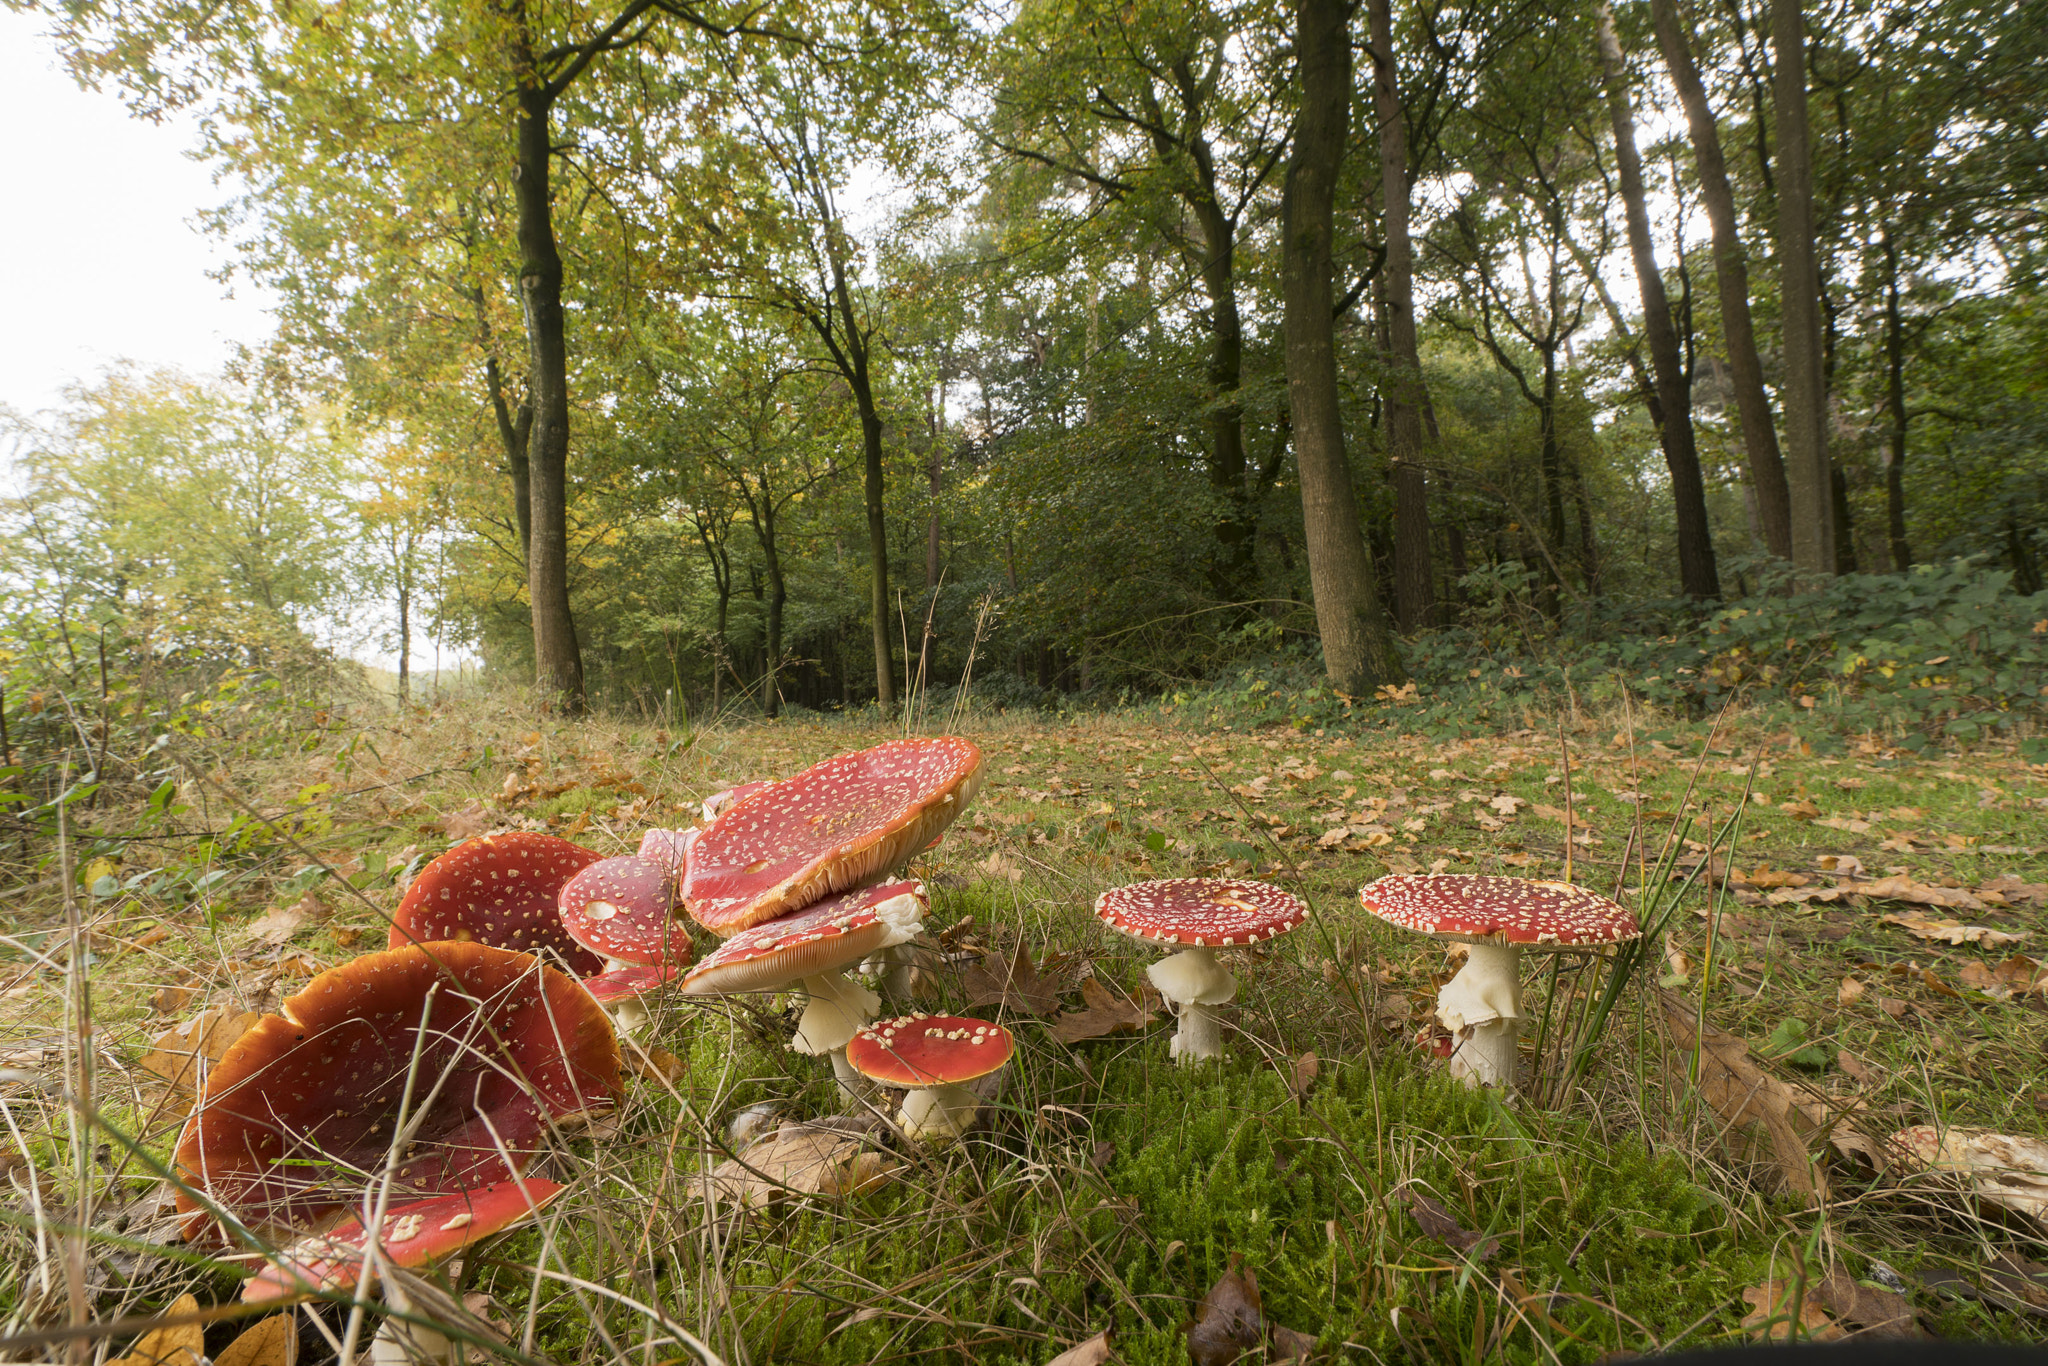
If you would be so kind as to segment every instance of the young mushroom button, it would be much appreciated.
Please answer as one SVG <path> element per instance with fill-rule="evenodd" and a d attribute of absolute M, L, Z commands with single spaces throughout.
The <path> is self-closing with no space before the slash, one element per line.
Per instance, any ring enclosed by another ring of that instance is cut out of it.
<path fill-rule="evenodd" d="M 875 1022 L 858 1032 L 847 1046 L 847 1061 L 859 1073 L 886 1086 L 909 1088 L 897 1120 L 905 1136 L 917 1141 L 941 1143 L 959 1139 L 972 1125 L 982 1100 L 964 1084 L 994 1073 L 1007 1063 L 1014 1051 L 1014 1038 L 1003 1026 L 967 1017 L 914 1014 Z"/>
<path fill-rule="evenodd" d="M 1635 916 L 1611 900 L 1569 884 L 1492 876 L 1456 874 L 1389 875 L 1365 886 L 1359 895 L 1365 908 L 1393 924 L 1446 941 L 1470 945 L 1466 963 L 1439 992 L 1436 1016 L 1455 1038 L 1450 1070 L 1468 1084 L 1512 1088 L 1516 1081 L 1517 1038 L 1521 1016 L 1520 959 L 1524 952 L 1595 951 L 1639 936 Z"/>
<path fill-rule="evenodd" d="M 1169 1052 L 1184 1065 L 1223 1056 L 1219 1014 L 1213 1008 L 1234 998 L 1237 980 L 1218 961 L 1215 949 L 1255 944 L 1297 927 L 1307 915 L 1301 900 L 1271 885 L 1249 880 L 1186 878 L 1138 883 L 1104 892 L 1096 904 L 1096 914 L 1109 928 L 1146 942 L 1188 946 L 1150 966 L 1146 974 L 1179 1015 L 1179 1025 Z"/>

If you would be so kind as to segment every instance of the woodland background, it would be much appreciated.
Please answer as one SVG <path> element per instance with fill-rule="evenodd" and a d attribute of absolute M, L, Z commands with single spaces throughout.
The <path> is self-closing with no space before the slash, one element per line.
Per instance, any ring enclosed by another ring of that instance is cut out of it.
<path fill-rule="evenodd" d="M 79 384 L 56 412 L 6 415 L 4 711 L 15 734 L 107 752 L 58 694 L 165 698 L 332 665 L 335 640 L 393 651 L 405 694 L 423 641 L 540 685 L 543 701 L 661 713 L 856 707 L 959 686 L 996 705 L 1062 706 L 1273 688 L 1297 723 L 1373 699 L 1423 706 L 1460 688 L 1503 698 L 1618 671 L 1651 699 L 1694 709 L 1752 685 L 1799 707 L 1931 736 L 2028 727 L 2048 530 L 2048 320 L 2041 312 L 2048 36 L 2038 5 L 1742 0 L 1214 3 L 775 3 L 726 9 L 655 0 L 230 5 L 96 0 L 43 11 L 79 79 L 121 91 L 138 115 L 199 112 L 208 160 L 248 187 L 208 224 L 282 301 L 275 341 L 218 378 L 119 370 Z"/>

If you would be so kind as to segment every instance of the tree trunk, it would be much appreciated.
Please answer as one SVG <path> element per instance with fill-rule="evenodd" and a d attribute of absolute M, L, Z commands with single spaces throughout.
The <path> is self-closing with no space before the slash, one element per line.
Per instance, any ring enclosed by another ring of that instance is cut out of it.
<path fill-rule="evenodd" d="M 531 525 L 530 470 L 527 450 L 533 415 L 531 403 L 521 401 L 515 413 L 505 394 L 501 370 L 494 355 L 486 358 L 485 369 L 487 385 L 512 484 L 515 521 L 519 540 L 522 568 L 530 564 Z"/>
<path fill-rule="evenodd" d="M 398 641 L 397 697 L 401 711 L 409 702 L 411 586 L 409 575 L 401 568 L 397 589 Z"/>
<path fill-rule="evenodd" d="M 1347 139 L 1351 80 L 1349 6 L 1342 0 L 1299 0 L 1297 15 L 1302 104 L 1283 196 L 1283 265 L 1285 361 L 1312 593 L 1327 675 L 1334 690 L 1356 697 L 1369 697 L 1379 684 L 1400 681 L 1403 669 L 1377 595 L 1372 565 L 1367 555 L 1345 445 L 1334 342 L 1332 244 L 1337 175 Z"/>
<path fill-rule="evenodd" d="M 1810 133 L 1808 128 L 1804 24 L 1799 0 L 1771 0 L 1771 20 L 1781 309 L 1784 413 L 1793 562 L 1809 577 L 1829 575 L 1836 570 L 1835 513 L 1826 436 L 1826 403 L 1819 273 L 1815 248 Z"/>
<path fill-rule="evenodd" d="M 1912 558 L 1906 530 L 1903 472 L 1907 452 L 1908 416 L 1905 408 L 1903 379 L 1904 345 L 1899 297 L 1897 253 L 1895 245 L 1888 234 L 1883 241 L 1886 264 L 1886 365 L 1887 399 L 1891 419 L 1885 471 L 1888 543 L 1892 571 L 1901 573 L 1911 566 Z"/>
<path fill-rule="evenodd" d="M 773 495 L 764 485 L 760 514 L 756 526 L 768 579 L 764 632 L 765 648 L 762 689 L 762 703 L 765 716 L 773 718 L 779 715 L 779 696 L 778 673 L 782 650 L 782 631 L 787 592 L 777 541 Z"/>
<path fill-rule="evenodd" d="M 1626 63 L 1615 31 L 1611 6 L 1602 0 L 1598 12 L 1598 34 L 1632 258 L 1643 301 L 1644 329 L 1654 373 L 1661 444 L 1672 480 L 1681 589 L 1688 598 L 1707 599 L 1719 597 L 1718 577 L 1690 406 L 1690 386 L 1654 248 L 1628 90 Z"/>
<path fill-rule="evenodd" d="M 566 503 L 569 426 L 565 319 L 562 304 L 563 268 L 552 223 L 549 126 L 553 94 L 541 84 L 523 28 L 515 40 L 520 64 L 516 134 L 515 192 L 522 259 L 520 282 L 529 336 L 533 421 L 528 443 L 530 529 L 527 559 L 537 680 L 544 704 L 575 715 L 585 707 L 584 674 L 569 600 Z"/>
<path fill-rule="evenodd" d="M 1768 550 L 1781 558 L 1791 558 L 1792 540 L 1789 493 L 1755 339 L 1750 309 L 1746 260 L 1739 233 L 1736 206 L 1713 112 L 1707 102 L 1703 82 L 1692 56 L 1678 0 L 1650 0 L 1659 45 L 1685 111 L 1699 175 L 1701 194 L 1710 222 L 1723 329 L 1749 477 Z"/>
<path fill-rule="evenodd" d="M 1421 408 L 1424 396 L 1413 311 L 1412 250 L 1409 229 L 1409 188 L 1404 113 L 1399 100 L 1389 0 L 1367 0 L 1380 154 L 1380 182 L 1386 255 L 1382 270 L 1391 379 L 1385 390 L 1385 432 L 1395 488 L 1395 550 L 1396 614 L 1402 629 L 1411 632 L 1429 624 L 1432 611 L 1432 578 L 1425 474 L 1419 463 L 1422 452 Z"/>
<path fill-rule="evenodd" d="M 1242 323 L 1235 293 L 1233 230 L 1212 192 L 1189 197 L 1190 207 L 1203 236 L 1204 254 L 1200 267 L 1210 301 L 1211 346 L 1208 373 L 1213 408 L 1209 419 L 1211 443 L 1209 482 L 1226 510 L 1215 528 L 1219 561 L 1211 576 L 1213 590 L 1224 600 L 1238 600 L 1250 593 L 1255 569 L 1256 514 L 1251 507 L 1245 479 L 1247 464 L 1243 434 L 1243 411 L 1238 396 L 1242 381 L 1243 347 Z"/>

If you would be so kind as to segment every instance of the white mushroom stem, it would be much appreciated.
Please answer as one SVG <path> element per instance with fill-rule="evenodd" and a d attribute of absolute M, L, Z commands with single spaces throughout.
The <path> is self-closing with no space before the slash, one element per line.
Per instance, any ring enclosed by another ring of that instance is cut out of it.
<path fill-rule="evenodd" d="M 860 971 L 877 976 L 882 997 L 894 1007 L 909 1009 L 912 1002 L 912 968 L 916 951 L 906 942 L 883 947 L 861 963 Z"/>
<path fill-rule="evenodd" d="M 1220 964 L 1213 949 L 1197 946 L 1169 956 L 1150 966 L 1146 974 L 1165 1000 L 1173 1005 L 1180 1025 L 1170 1044 L 1170 1055 L 1184 1066 L 1223 1056 L 1220 1016 L 1212 1007 L 1232 1000 L 1237 986 L 1234 976 Z"/>
<path fill-rule="evenodd" d="M 1454 1042 L 1449 1071 L 1471 1087 L 1489 1085 L 1511 1090 L 1516 1080 L 1518 1024 L 1522 1015 L 1519 970 L 1521 946 L 1473 942 L 1464 966 L 1440 991 L 1436 1011 L 1439 1021 L 1452 1033 Z"/>
<path fill-rule="evenodd" d="M 943 1084 L 937 1086 L 912 1090 L 905 1096 L 899 1116 L 899 1125 L 906 1137 L 920 1142 L 947 1142 L 959 1139 L 972 1125 L 980 1107 L 980 1097 L 966 1085 Z"/>
<path fill-rule="evenodd" d="M 652 1017 L 638 995 L 615 1000 L 604 1006 L 612 1021 L 616 1034 L 623 1039 L 637 1037 L 651 1025 Z M 634 965 L 606 958 L 604 972 L 633 968 Z"/>
<path fill-rule="evenodd" d="M 844 1090 L 852 1097 L 863 1098 L 873 1089 L 846 1061 L 845 1047 L 860 1027 L 879 1014 L 880 998 L 839 971 L 835 971 L 803 978 L 800 985 L 809 1000 L 789 1047 L 806 1055 L 830 1054 L 835 1076 Z"/>
<path fill-rule="evenodd" d="M 387 1317 L 373 1336 L 368 1357 L 371 1366 L 442 1366 L 455 1360 L 455 1343 L 445 1335 L 430 1327 Z"/>

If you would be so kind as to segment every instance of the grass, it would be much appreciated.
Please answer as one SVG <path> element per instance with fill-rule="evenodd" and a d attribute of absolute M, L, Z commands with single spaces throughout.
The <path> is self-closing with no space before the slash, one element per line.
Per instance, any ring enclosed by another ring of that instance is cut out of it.
<path fill-rule="evenodd" d="M 1698 840 L 1743 813 L 1709 953 L 1705 878 L 1686 891 L 1649 971 L 1698 998 L 1718 1027 L 1798 1056 L 1779 1073 L 1861 1112 L 1867 1132 L 1932 1121 L 2041 1134 L 2048 1014 L 2039 995 L 1999 1000 L 1965 986 L 1964 965 L 2008 952 L 1925 942 L 1878 918 L 1905 905 L 1762 902 L 1782 873 L 1818 878 L 1817 858 L 1854 856 L 1869 874 L 1972 889 L 2001 874 L 2047 881 L 2048 771 L 1999 748 L 1914 755 L 1869 741 L 1821 754 L 1763 713 L 1698 723 L 1574 711 L 1479 740 L 1183 724 L 1170 712 L 975 715 L 958 727 L 986 750 L 988 788 L 917 870 L 932 889 L 931 927 L 1004 955 L 1017 943 L 1133 990 L 1152 954 L 1098 928 L 1089 909 L 1101 889 L 1140 878 L 1205 873 L 1266 876 L 1302 894 L 1317 914 L 1296 934 L 1241 955 L 1228 1065 L 1189 1072 L 1166 1062 L 1165 1029 L 1066 1046 L 1019 1018 L 1020 1054 L 988 1129 L 951 1153 L 890 1155 L 902 1167 L 869 1193 L 737 1213 L 701 1199 L 701 1176 L 740 1108 L 770 1102 L 794 1120 L 836 1108 L 825 1069 L 780 1047 L 788 1019 L 765 1003 L 665 1006 L 655 1040 L 680 1070 L 633 1080 L 618 1120 L 548 1159 L 572 1190 L 533 1229 L 487 1244 L 459 1273 L 526 1356 L 563 1361 L 694 1361 L 680 1328 L 725 1362 L 1041 1361 L 1108 1326 L 1128 1363 L 1186 1360 L 1180 1326 L 1234 1257 L 1257 1272 L 1267 1313 L 1343 1360 L 1569 1361 L 1742 1339 L 1745 1288 L 1839 1263 L 1855 1274 L 1959 1272 L 1970 1286 L 1998 1254 L 2045 1257 L 2039 1232 L 1942 1184 L 1836 1161 L 1828 1205 L 1808 1209 L 1724 1142 L 1657 1027 L 1640 978 L 1619 1001 L 1590 1068 L 1554 1106 L 1509 1105 L 1448 1083 L 1413 1042 L 1449 964 L 1439 947 L 1363 915 L 1355 889 L 1391 867 L 1562 876 L 1567 752 L 1577 881 L 1633 897 L 1675 815 Z M 538 825 L 608 853 L 630 852 L 646 826 L 685 823 L 703 795 L 901 732 L 872 720 L 806 718 L 678 732 L 606 718 L 534 725 L 518 698 L 486 694 L 401 714 L 368 700 L 263 741 L 227 727 L 180 740 L 177 800 L 81 813 L 74 860 L 105 895 L 84 898 L 100 1119 L 87 1166 L 97 1214 L 84 1279 L 96 1320 L 147 1315 L 189 1291 L 204 1305 L 232 1303 L 237 1272 L 172 1244 L 148 1160 L 167 1156 L 185 1103 L 140 1064 L 152 1038 L 206 1006 L 270 1009 L 313 971 L 378 944 L 406 873 L 471 826 Z M 10 1211 L 0 1233 L 0 1312 L 10 1335 L 64 1323 L 68 1313 L 59 1234 L 79 1191 L 61 1100 L 71 1058 L 61 883 L 51 861 L 22 871 L 9 907 L 0 1018 Z M 2037 1319 L 1918 1288 L 1921 1321 L 1948 1336 L 2028 1336 Z M 1424 1232 L 1407 1201 L 1423 1192 L 1498 1250 L 1482 1259 Z M 2048 907 L 2022 902 L 1936 914 L 2045 939 Z M 258 916 L 312 894 L 312 915 L 281 945 L 250 938 Z M 1531 984 L 1556 1015 L 1599 977 L 1570 971 Z M 960 1002 L 958 978 L 940 972 L 929 1009 Z M 1318 1075 L 1299 1098 L 1289 1080 L 1313 1051 Z"/>

